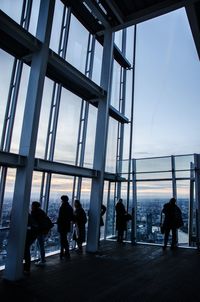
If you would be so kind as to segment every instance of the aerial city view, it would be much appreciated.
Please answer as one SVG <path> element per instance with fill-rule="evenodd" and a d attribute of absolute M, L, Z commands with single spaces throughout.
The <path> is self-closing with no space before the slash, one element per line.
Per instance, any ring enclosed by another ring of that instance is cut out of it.
<path fill-rule="evenodd" d="M 144 198 L 137 201 L 137 236 L 136 240 L 138 243 L 161 244 L 163 243 L 163 236 L 160 231 L 160 225 L 161 211 L 164 203 L 165 203 L 169 200 L 162 198 L 158 199 L 148 198 Z M 50 200 L 48 214 L 51 219 L 55 224 L 46 239 L 46 253 L 54 253 L 59 250 L 59 235 L 58 235 L 56 222 L 58 213 L 59 206 L 59 202 L 54 200 Z M 7 198 L 9 199 L 5 199 L 2 218 L 2 222 L 0 234 L 0 266 L 3 266 L 5 264 L 7 240 L 9 232 L 9 227 L 11 204 L 11 199 Z M 188 246 L 188 218 L 189 200 L 186 198 L 182 198 L 178 200 L 178 204 L 182 211 L 184 226 L 180 229 L 178 234 L 179 242 L 179 246 Z M 107 209 L 107 218 L 103 218 L 107 220 L 106 234 L 107 232 L 107 238 L 115 239 L 115 219 L 113 219 L 113 208 L 111 209 Z M 34 258 L 38 258 L 38 252 L 37 243 L 32 246 L 32 254 Z M 89 209 L 89 200 L 83 198 L 82 204 L 87 213 Z M 131 223 L 130 221 L 128 225 L 126 237 L 127 241 L 130 241 Z M 71 250 L 74 246 L 74 243 L 72 239 L 72 233 L 70 238 L 71 246 Z M 104 238 L 104 228 L 101 232 L 101 237 Z"/>

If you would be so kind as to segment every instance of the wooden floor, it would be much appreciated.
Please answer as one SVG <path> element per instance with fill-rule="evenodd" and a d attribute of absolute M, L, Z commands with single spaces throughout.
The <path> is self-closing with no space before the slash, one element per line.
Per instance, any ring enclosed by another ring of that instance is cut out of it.
<path fill-rule="evenodd" d="M 78 255 L 75 251 L 71 252 L 71 259 L 61 261 L 57 255 L 47 258 L 47 265 L 43 268 L 36 267 L 33 263 L 32 268 L 31 275 L 18 282 L 10 283 L 3 280 L 1 271 L 0 290 L 0 298 L 2 302 L 11 301 L 20 301 L 35 302 L 40 301 L 47 302 L 74 301 L 72 302 L 84 301 L 101 302 L 106 301 L 127 302 L 125 301 L 146 302 L 163 302 L 167 301 L 172 302 L 196 302 L 200 301 L 200 253 L 196 250 L 179 248 L 173 252 L 169 247 L 165 252 L 160 246 L 139 245 L 133 246 L 127 243 L 123 245 L 110 241 L 103 241 L 100 246 L 99 253 L 94 255 L 83 252 L 83 255 Z"/>

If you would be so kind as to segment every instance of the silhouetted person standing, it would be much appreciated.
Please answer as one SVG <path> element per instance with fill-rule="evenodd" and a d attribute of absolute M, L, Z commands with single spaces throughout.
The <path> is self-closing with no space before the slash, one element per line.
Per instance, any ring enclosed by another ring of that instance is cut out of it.
<path fill-rule="evenodd" d="M 124 201 L 120 198 L 116 204 L 115 208 L 116 212 L 116 222 L 117 238 L 117 242 L 122 243 L 123 243 L 124 231 L 128 230 L 127 229 L 127 222 L 126 215 L 127 213 L 124 206 L 123 202 Z"/>
<path fill-rule="evenodd" d="M 178 228 L 179 228 L 183 225 L 182 214 L 180 209 L 176 204 L 176 200 L 175 198 L 171 198 L 169 202 L 165 204 L 164 205 L 161 214 L 161 218 L 162 216 L 162 212 L 164 215 L 164 220 L 163 224 L 164 232 L 164 244 L 163 249 L 166 249 L 169 237 L 170 231 L 172 231 L 172 238 L 171 247 L 172 249 L 176 247 L 178 242 L 177 233 Z"/>
<path fill-rule="evenodd" d="M 106 207 L 103 203 L 101 206 L 100 220 L 100 226 L 104 226 L 104 224 L 103 217 L 106 211 Z"/>
<path fill-rule="evenodd" d="M 31 214 L 32 218 L 37 222 L 38 228 L 38 234 L 37 239 L 40 251 L 40 259 L 34 264 L 41 266 L 45 265 L 46 260 L 45 259 L 45 239 L 50 230 L 53 226 L 53 224 L 48 216 L 45 212 L 45 211 L 41 209 L 41 204 L 37 201 L 33 201 L 32 203 L 32 207 Z"/>
<path fill-rule="evenodd" d="M 71 205 L 70 205 L 68 201 L 69 199 L 67 195 L 63 195 L 62 197 L 61 195 L 61 201 L 62 203 L 60 207 L 57 222 L 58 227 L 58 231 L 60 234 L 60 259 L 64 258 L 62 257 L 68 258 L 70 257 L 69 250 L 69 245 L 67 236 L 71 229 L 71 223 L 73 219 L 73 209 Z"/>
<path fill-rule="evenodd" d="M 104 222 L 103 217 L 106 212 L 107 209 L 105 205 L 103 203 L 101 206 L 100 218 L 100 222 L 99 237 L 99 245 L 100 243 L 101 231 L 101 227 L 104 226 Z"/>
<path fill-rule="evenodd" d="M 86 235 L 85 224 L 87 223 L 87 219 L 86 214 L 79 200 L 76 199 L 74 203 L 75 210 L 74 211 L 74 219 L 76 230 L 76 239 L 75 239 L 77 243 L 78 247 L 78 252 L 82 253 L 82 245 L 86 240 Z"/>

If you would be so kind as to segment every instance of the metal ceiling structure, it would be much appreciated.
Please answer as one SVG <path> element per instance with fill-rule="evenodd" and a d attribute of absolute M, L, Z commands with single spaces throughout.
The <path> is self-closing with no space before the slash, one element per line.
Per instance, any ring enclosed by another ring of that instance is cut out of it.
<path fill-rule="evenodd" d="M 102 44 L 103 42 L 103 33 L 106 28 L 111 28 L 114 32 L 122 29 L 151 19 L 181 8 L 185 8 L 199 57 L 200 58 L 200 0 L 122 0 L 98 0 L 100 1 L 92 0 L 61 0 L 67 7 L 71 7 L 73 13 L 77 18 L 92 34 L 96 35 L 97 40 Z"/>

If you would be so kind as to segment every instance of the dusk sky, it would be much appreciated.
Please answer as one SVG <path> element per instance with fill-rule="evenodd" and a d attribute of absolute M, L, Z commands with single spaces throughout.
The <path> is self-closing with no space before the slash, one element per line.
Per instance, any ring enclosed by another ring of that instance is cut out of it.
<path fill-rule="evenodd" d="M 138 25 L 137 38 L 136 71 L 135 111 L 134 150 L 137 157 L 160 156 L 164 155 L 194 153 L 199 153 L 200 149 L 200 142 L 199 138 L 200 128 L 199 118 L 200 106 L 199 92 L 200 82 L 200 64 L 187 18 L 184 8 L 143 23 Z"/>

